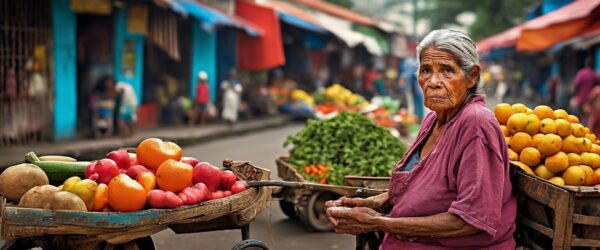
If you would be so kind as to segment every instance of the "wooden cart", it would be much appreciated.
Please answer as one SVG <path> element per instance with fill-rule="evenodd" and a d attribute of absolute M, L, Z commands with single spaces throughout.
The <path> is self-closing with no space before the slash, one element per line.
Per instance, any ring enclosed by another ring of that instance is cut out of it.
<path fill-rule="evenodd" d="M 536 176 L 530 175 L 518 169 L 514 174 L 513 186 L 516 190 L 519 202 L 518 215 L 519 232 L 522 236 L 523 244 L 527 247 L 534 249 L 569 249 L 573 247 L 600 247 L 600 190 L 598 186 L 594 187 L 566 186 L 562 187 L 551 183 Z"/>
<path fill-rule="evenodd" d="M 304 224 L 309 231 L 329 231 L 333 229 L 329 224 L 325 212 L 325 202 L 329 200 L 334 200 L 342 196 L 353 197 L 364 197 L 386 192 L 389 184 L 389 178 L 385 177 L 371 177 L 349 176 L 345 180 L 346 185 L 342 186 L 321 184 L 315 184 L 300 188 L 295 188 L 285 187 L 276 195 L 280 198 L 279 203 L 282 210 L 289 218 L 298 219 Z M 287 161 L 288 157 L 280 157 L 276 159 L 278 176 L 285 181 L 296 182 L 307 182 L 297 171 L 296 168 Z"/>
<path fill-rule="evenodd" d="M 207 201 L 194 205 L 181 207 L 173 209 L 150 209 L 127 213 L 113 212 L 108 213 L 100 212 L 55 211 L 43 209 L 21 208 L 12 204 L 7 204 L 4 198 L 0 203 L 1 237 L 7 241 L 1 249 L 24 249 L 23 243 L 35 243 L 43 248 L 72 249 L 111 249 L 115 246 L 122 245 L 127 249 L 154 249 L 150 235 L 168 228 L 179 234 L 231 229 L 242 229 L 242 241 L 232 249 L 242 249 L 246 246 L 254 245 L 267 249 L 262 242 L 249 240 L 249 223 L 267 206 L 271 198 L 271 189 L 267 187 L 250 188 L 240 193 L 220 199 Z M 268 180 L 270 176 L 270 171 L 253 165 L 248 162 L 240 162 L 224 161 L 224 167 L 231 170 L 242 180 Z"/>

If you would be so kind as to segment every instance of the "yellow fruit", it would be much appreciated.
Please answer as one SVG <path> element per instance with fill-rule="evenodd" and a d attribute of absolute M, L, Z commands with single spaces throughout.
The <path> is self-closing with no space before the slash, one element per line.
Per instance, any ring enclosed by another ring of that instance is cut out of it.
<path fill-rule="evenodd" d="M 594 170 L 594 174 L 600 179 L 600 168 L 598 168 Z"/>
<path fill-rule="evenodd" d="M 563 177 L 554 177 L 548 180 L 548 181 L 556 185 L 561 186 L 565 186 L 565 181 L 561 178 Z"/>
<path fill-rule="evenodd" d="M 556 117 L 552 109 L 549 107 L 545 105 L 539 105 L 533 110 L 534 114 L 541 120 L 548 118 L 553 120 L 557 118 Z"/>
<path fill-rule="evenodd" d="M 552 178 L 555 177 L 555 174 L 549 171 L 548 170 L 544 165 L 539 165 L 539 166 L 535 168 L 534 173 L 538 176 L 542 178 L 547 180 Z"/>
<path fill-rule="evenodd" d="M 528 121 L 528 115 L 523 113 L 518 113 L 509 117 L 508 121 L 507 122 L 507 127 L 510 133 L 514 134 L 518 132 L 523 132 L 526 130 Z"/>
<path fill-rule="evenodd" d="M 577 137 L 584 137 L 586 134 L 584 128 L 584 126 L 578 123 L 573 123 L 571 124 L 572 130 L 572 134 Z"/>
<path fill-rule="evenodd" d="M 580 154 L 581 162 L 580 166 L 581 165 L 593 166 L 593 158 L 592 153 L 584 152 Z"/>
<path fill-rule="evenodd" d="M 517 103 L 512 105 L 512 109 L 514 113 L 526 113 L 528 108 L 523 104 L 521 103 Z"/>
<path fill-rule="evenodd" d="M 530 135 L 524 132 L 516 132 L 518 133 L 514 134 L 510 141 L 510 148 L 517 153 L 521 154 L 520 153 L 522 150 L 530 145 L 532 139 Z"/>
<path fill-rule="evenodd" d="M 531 115 L 535 115 L 533 110 L 529 108 L 527 108 L 525 114 Z"/>
<path fill-rule="evenodd" d="M 590 166 L 591 167 L 595 169 L 600 167 L 600 155 L 595 153 L 590 153 L 590 157 L 592 158 Z"/>
<path fill-rule="evenodd" d="M 585 173 L 584 185 L 587 186 L 589 186 L 593 184 L 594 170 L 593 172 L 592 168 L 586 165 L 580 165 L 579 167 L 583 169 Z"/>
<path fill-rule="evenodd" d="M 556 119 L 555 122 L 557 133 L 560 136 L 564 138 L 570 135 L 571 135 L 572 130 L 570 122 L 564 119 Z"/>
<path fill-rule="evenodd" d="M 590 129 L 588 127 L 584 127 L 584 129 L 586 133 L 587 134 L 591 133 Z"/>
<path fill-rule="evenodd" d="M 600 154 L 600 145 L 594 144 L 592 144 L 592 147 L 590 151 L 592 153 Z"/>
<path fill-rule="evenodd" d="M 585 138 L 589 139 L 592 142 L 596 142 L 597 140 L 597 139 L 596 135 L 591 133 L 587 133 L 585 136 Z"/>
<path fill-rule="evenodd" d="M 593 144 L 589 139 L 585 138 L 578 138 L 580 142 L 580 144 L 578 144 L 579 148 L 577 149 L 581 152 L 591 152 L 592 146 Z"/>
<path fill-rule="evenodd" d="M 539 165 L 541 161 L 541 155 L 539 151 L 535 148 L 531 147 L 526 147 L 528 148 L 523 149 L 521 153 L 520 152 L 519 160 L 523 163 L 531 167 L 533 167 Z"/>
<path fill-rule="evenodd" d="M 511 149 L 510 148 L 508 149 L 509 159 L 512 161 L 518 161 L 519 159 L 519 154 L 518 154 Z"/>
<path fill-rule="evenodd" d="M 544 118 L 541 122 L 540 129 L 541 133 L 546 134 L 556 134 L 557 132 L 557 128 L 554 120 L 549 118 Z"/>
<path fill-rule="evenodd" d="M 505 137 L 506 144 L 509 145 L 510 145 L 511 139 L 511 137 Z"/>
<path fill-rule="evenodd" d="M 497 119 L 500 124 L 504 125 L 506 124 L 509 117 L 515 113 L 510 105 L 506 103 L 501 103 L 497 105 L 496 106 L 494 112 L 495 115 Z"/>
<path fill-rule="evenodd" d="M 510 134 L 507 127 L 504 125 L 499 126 L 501 127 L 501 132 L 502 130 L 503 134 L 505 137 L 510 136 Z"/>
<path fill-rule="evenodd" d="M 580 166 L 570 166 L 572 167 L 568 167 L 562 175 L 563 180 L 564 180 L 566 185 L 572 185 L 577 186 L 582 185 L 585 183 L 585 179 L 586 173 Z"/>
<path fill-rule="evenodd" d="M 567 120 L 571 122 L 572 123 L 579 123 L 580 121 L 578 117 L 573 115 L 569 115 L 567 118 Z"/>
<path fill-rule="evenodd" d="M 545 135 L 543 134 L 534 134 L 536 135 L 532 136 L 532 141 L 531 139 L 530 147 L 538 148 L 539 142 L 540 142 L 542 138 L 544 138 Z"/>
<path fill-rule="evenodd" d="M 572 135 L 569 135 L 563 139 L 561 151 L 565 152 L 566 153 L 581 153 L 579 150 L 580 147 L 578 145 L 580 142 L 580 140 Z"/>
<path fill-rule="evenodd" d="M 554 113 L 557 119 L 560 118 L 567 120 L 569 115 L 564 109 L 557 109 L 559 110 L 555 110 Z"/>
<path fill-rule="evenodd" d="M 569 163 L 567 155 L 563 152 L 559 152 L 546 158 L 544 164 L 549 171 L 553 173 L 559 173 L 563 171 L 569 167 Z"/>
<path fill-rule="evenodd" d="M 551 134 L 547 134 L 549 135 L 544 135 L 539 142 L 537 148 L 541 154 L 545 156 L 552 155 L 560 151 L 562 147 L 562 140 L 559 135 Z"/>
<path fill-rule="evenodd" d="M 573 153 L 568 153 L 567 156 L 568 156 L 569 166 L 573 166 L 580 165 L 581 163 L 581 156 L 579 154 Z"/>
<path fill-rule="evenodd" d="M 528 117 L 526 126 L 525 131 L 531 135 L 533 135 L 539 132 L 540 126 L 541 121 L 540 120 L 536 115 L 532 114 L 531 113 Z"/>
<path fill-rule="evenodd" d="M 523 163 L 519 161 L 515 161 L 512 163 L 518 166 L 518 167 L 527 173 L 533 175 L 535 175 L 533 171 L 530 167 Z"/>

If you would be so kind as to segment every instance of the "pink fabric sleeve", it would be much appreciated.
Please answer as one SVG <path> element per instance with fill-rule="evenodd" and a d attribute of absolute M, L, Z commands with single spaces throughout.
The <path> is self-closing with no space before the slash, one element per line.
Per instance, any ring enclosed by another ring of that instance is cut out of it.
<path fill-rule="evenodd" d="M 480 136 L 475 136 L 466 146 L 459 160 L 458 170 L 455 177 L 457 192 L 457 200 L 452 203 L 448 212 L 458 216 L 471 225 L 495 237 L 495 235 L 500 224 L 501 210 L 503 203 L 503 197 L 504 185 L 508 172 L 499 153 L 494 150 L 487 143 L 485 139 Z"/>

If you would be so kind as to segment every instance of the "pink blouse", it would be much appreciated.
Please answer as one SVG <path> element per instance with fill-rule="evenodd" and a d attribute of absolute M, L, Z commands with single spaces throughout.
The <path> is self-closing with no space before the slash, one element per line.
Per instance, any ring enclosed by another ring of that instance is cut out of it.
<path fill-rule="evenodd" d="M 462 237 L 446 238 L 421 237 L 414 241 L 399 240 L 392 235 L 386 234 L 380 249 L 515 249 L 513 234 L 515 228 L 516 200 L 512 193 L 509 171 L 509 161 L 505 139 L 492 112 L 486 108 L 484 96 L 474 96 L 458 114 L 443 126 L 443 134 L 430 154 L 421 160 L 410 173 L 402 170 L 406 160 L 425 139 L 435 124 L 437 115 L 432 112 L 424 120 L 416 141 L 402 160 L 395 166 L 390 185 L 390 194 L 393 208 L 388 217 L 415 217 L 428 216 L 445 212 L 455 214 L 471 225 L 481 230 L 476 234 Z"/>

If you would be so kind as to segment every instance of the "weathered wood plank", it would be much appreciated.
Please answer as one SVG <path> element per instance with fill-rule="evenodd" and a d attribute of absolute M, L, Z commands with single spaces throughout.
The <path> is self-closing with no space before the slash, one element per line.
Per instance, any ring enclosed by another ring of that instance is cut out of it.
<path fill-rule="evenodd" d="M 545 235 L 551 238 L 554 234 L 554 230 L 550 228 L 544 226 L 531 220 L 525 218 L 521 218 L 523 224 Z"/>
<path fill-rule="evenodd" d="M 571 246 L 576 247 L 600 247 L 600 240 L 590 239 L 582 239 L 576 238 L 572 240 L 571 245 Z"/>
<path fill-rule="evenodd" d="M 596 226 L 600 226 L 600 217 L 594 216 L 590 216 L 579 214 L 574 214 L 573 217 L 573 223 L 580 224 L 591 225 Z"/>

